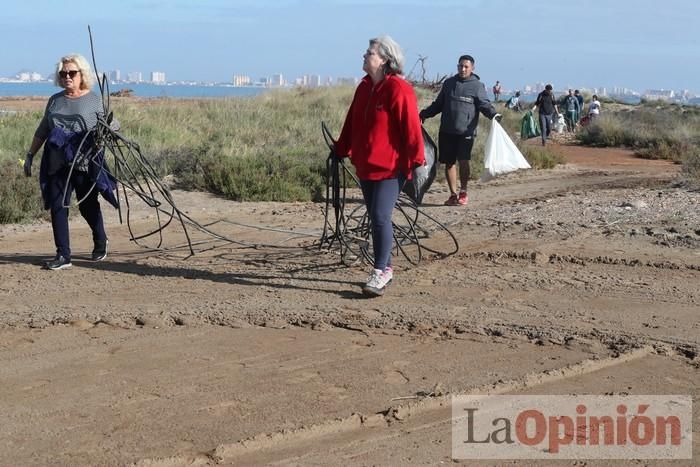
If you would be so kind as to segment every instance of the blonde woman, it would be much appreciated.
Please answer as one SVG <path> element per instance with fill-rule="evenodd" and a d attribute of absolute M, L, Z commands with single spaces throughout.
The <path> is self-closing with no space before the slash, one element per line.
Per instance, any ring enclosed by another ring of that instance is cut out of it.
<path fill-rule="evenodd" d="M 90 66 L 82 55 L 72 54 L 61 58 L 57 64 L 54 83 L 64 89 L 50 97 L 25 159 L 24 171 L 26 176 L 31 176 L 33 159 L 40 148 L 44 146 L 39 178 L 45 209 L 50 210 L 56 254 L 53 260 L 46 262 L 45 267 L 51 271 L 72 267 L 68 219 L 68 207 L 72 190 L 81 201 L 79 211 L 91 228 L 94 246 L 91 257 L 95 261 L 103 260 L 107 255 L 107 240 L 98 195 L 98 191 L 115 206 L 116 204 L 112 191 L 115 187 L 112 180 L 105 183 L 105 175 L 96 162 L 103 155 L 87 140 L 83 140 L 90 130 L 94 129 L 104 113 L 102 99 L 91 90 L 93 78 Z M 93 189 L 98 178 L 102 181 Z"/>

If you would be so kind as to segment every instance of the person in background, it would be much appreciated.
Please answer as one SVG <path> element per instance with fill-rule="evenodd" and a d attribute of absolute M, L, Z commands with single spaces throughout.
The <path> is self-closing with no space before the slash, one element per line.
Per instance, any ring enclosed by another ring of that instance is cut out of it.
<path fill-rule="evenodd" d="M 499 102 L 502 90 L 500 82 L 498 79 L 493 87 L 494 100 L 495 102 Z"/>
<path fill-rule="evenodd" d="M 539 111 L 539 119 L 541 131 L 542 145 L 545 146 L 546 142 L 550 135 L 552 127 L 552 115 L 559 112 L 552 90 L 553 90 L 552 84 L 547 84 L 542 92 L 538 94 L 535 104 L 533 108 L 533 113 L 537 108 Z"/>
<path fill-rule="evenodd" d="M 574 132 L 579 118 L 581 108 L 580 107 L 579 102 L 574 93 L 572 89 L 568 89 L 568 95 L 564 98 L 565 118 L 566 126 L 568 132 Z"/>
<path fill-rule="evenodd" d="M 577 88 L 575 91 L 574 89 L 574 95 L 576 98 L 579 104 L 579 120 L 581 119 L 583 115 L 584 105 L 584 98 L 583 96 Z"/>
<path fill-rule="evenodd" d="M 470 55 L 463 55 L 458 59 L 457 74 L 445 80 L 435 100 L 419 113 L 421 121 L 441 113 L 438 146 L 439 161 L 445 164 L 445 173 L 451 195 L 444 204 L 450 206 L 468 204 L 467 184 L 470 176 L 470 160 L 479 120 L 479 112 L 490 119 L 501 118 L 487 97 L 485 86 L 474 72 L 474 58 Z M 459 165 L 460 187 L 457 191 L 457 161 Z"/>
<path fill-rule="evenodd" d="M 425 164 L 424 145 L 420 120 L 418 114 L 417 98 L 411 85 L 401 77 L 404 59 L 400 46 L 389 35 L 370 39 L 369 46 L 364 55 L 363 69 L 366 73 L 356 90 L 338 140 L 335 144 L 335 152 L 339 157 L 348 156 L 356 169 L 370 221 L 374 256 L 373 270 L 362 290 L 366 296 L 383 296 L 387 285 L 393 280 L 391 257 L 393 242 L 392 213 L 404 181 L 411 178 L 413 168 Z"/>
<path fill-rule="evenodd" d="M 509 109 L 518 112 L 522 111 L 521 110 L 521 105 L 519 100 L 520 98 L 520 92 L 516 90 L 516 93 L 508 99 L 505 106 Z"/>
<path fill-rule="evenodd" d="M 588 114 L 591 121 L 595 120 L 600 114 L 601 109 L 601 105 L 598 99 L 598 95 L 593 95 L 590 103 L 589 106 Z"/>
<path fill-rule="evenodd" d="M 50 210 L 56 254 L 53 260 L 46 262 L 45 267 L 51 271 L 72 267 L 68 219 L 70 200 L 73 189 L 80 201 L 79 211 L 91 228 L 94 246 L 91 257 L 95 261 L 100 261 L 107 257 L 107 237 L 97 193 L 102 193 L 116 208 L 117 202 L 112 190 L 116 187 L 102 182 L 96 186 L 96 173 L 95 166 L 99 151 L 94 151 L 94 145 L 81 143 L 86 134 L 97 125 L 104 112 L 102 99 L 90 90 L 93 80 L 89 64 L 82 55 L 72 54 L 61 58 L 57 64 L 54 83 L 64 89 L 49 98 L 43 117 L 36 130 L 30 147 L 25 157 L 24 170 L 26 176 L 31 177 L 33 158 L 43 144 L 44 150 L 41 162 L 39 179 L 45 208 Z M 112 127 L 117 130 L 119 124 L 114 121 Z"/>

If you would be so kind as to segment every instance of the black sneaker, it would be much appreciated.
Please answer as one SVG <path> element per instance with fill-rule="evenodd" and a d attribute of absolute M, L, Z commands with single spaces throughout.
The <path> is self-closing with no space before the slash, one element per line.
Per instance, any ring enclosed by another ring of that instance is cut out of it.
<path fill-rule="evenodd" d="M 91 257 L 93 261 L 100 261 L 104 260 L 107 256 L 107 250 L 108 240 L 105 240 L 101 242 L 95 242 Z"/>
<path fill-rule="evenodd" d="M 72 264 L 70 260 L 61 255 L 57 255 L 53 260 L 45 263 L 45 268 L 51 270 L 59 270 L 67 268 L 71 268 Z"/>

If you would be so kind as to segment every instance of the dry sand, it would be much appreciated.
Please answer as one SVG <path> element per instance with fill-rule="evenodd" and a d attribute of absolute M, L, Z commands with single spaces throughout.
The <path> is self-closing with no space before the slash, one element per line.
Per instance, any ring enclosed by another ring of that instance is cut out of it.
<path fill-rule="evenodd" d="M 395 280 L 383 298 L 366 299 L 359 293 L 367 268 L 341 266 L 335 254 L 319 252 L 313 245 L 322 228 L 321 206 L 311 203 L 234 203 L 200 193 L 174 192 L 177 204 L 202 223 L 223 219 L 245 224 L 295 230 L 300 236 L 220 222 L 214 227 L 232 237 L 280 247 L 251 249 L 228 245 L 198 245 L 199 254 L 187 260 L 185 250 L 156 251 L 137 247 L 111 210 L 107 212 L 110 253 L 104 263 L 89 262 L 90 234 L 81 218 L 72 219 L 73 269 L 55 272 L 38 267 L 54 251 L 49 224 L 0 226 L 0 417 L 0 465 L 124 465 L 157 466 L 204 465 L 432 465 L 452 463 L 448 395 L 484 393 L 531 394 L 691 394 L 696 402 L 700 381 L 700 248 L 699 195 L 677 183 L 678 165 L 637 159 L 624 150 L 599 150 L 565 146 L 568 164 L 550 171 L 534 171 L 471 186 L 469 207 L 444 207 L 445 188 L 437 184 L 426 197 L 426 211 L 450 226 L 460 242 L 460 253 L 447 258 L 427 258 L 416 267 L 398 259 Z M 134 225 L 142 230 L 154 222 L 151 211 L 136 205 L 131 213 Z M 618 461 L 558 461 L 562 465 L 625 465 Z M 173 229 L 166 232 L 165 245 L 178 245 L 182 237 Z M 478 465 L 543 464 L 539 462 L 500 461 Z M 698 457 L 698 411 L 696 403 L 694 455 Z"/>

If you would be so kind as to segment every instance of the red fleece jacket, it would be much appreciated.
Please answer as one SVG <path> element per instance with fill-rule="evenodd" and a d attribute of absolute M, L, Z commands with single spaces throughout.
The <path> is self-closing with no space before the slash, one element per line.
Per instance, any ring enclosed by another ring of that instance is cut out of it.
<path fill-rule="evenodd" d="M 359 180 L 380 180 L 397 177 L 400 172 L 410 180 L 414 166 L 424 164 L 424 146 L 416 98 L 412 86 L 401 77 L 394 75 L 389 75 L 374 87 L 369 75 L 364 77 L 357 88 L 336 146 L 336 153 L 341 156 L 348 155 L 356 169 Z"/>

